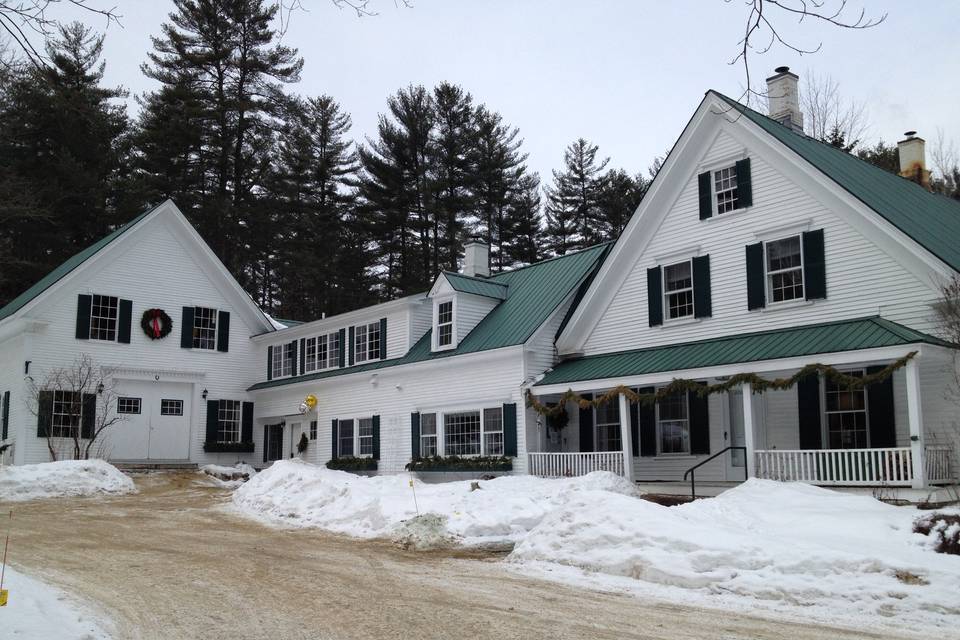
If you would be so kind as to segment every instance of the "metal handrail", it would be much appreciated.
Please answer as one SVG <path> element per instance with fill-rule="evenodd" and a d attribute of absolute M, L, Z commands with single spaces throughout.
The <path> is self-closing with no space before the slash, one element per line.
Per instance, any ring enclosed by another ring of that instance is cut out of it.
<path fill-rule="evenodd" d="M 691 498 L 695 500 L 695 470 L 701 466 L 711 461 L 729 450 L 743 450 L 744 456 L 745 482 L 749 477 L 748 467 L 749 463 L 747 459 L 747 450 L 745 446 L 728 446 L 705 460 L 690 468 L 684 473 L 683 480 L 685 481 L 688 475 L 690 475 L 691 481 Z"/>

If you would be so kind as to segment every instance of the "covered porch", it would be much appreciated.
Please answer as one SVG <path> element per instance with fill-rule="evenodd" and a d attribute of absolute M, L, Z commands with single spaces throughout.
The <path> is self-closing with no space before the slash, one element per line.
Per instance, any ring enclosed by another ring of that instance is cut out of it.
<path fill-rule="evenodd" d="M 682 482 L 687 471 L 696 466 L 697 482 L 730 483 L 753 477 L 840 487 L 908 487 L 916 489 L 955 483 L 957 432 L 949 387 L 955 380 L 954 349 L 935 338 L 877 317 L 574 359 L 563 362 L 530 389 L 532 409 L 555 406 L 567 393 L 563 417 L 536 415 L 537 435 L 528 441 L 528 473 L 549 477 L 580 475 L 603 469 L 642 483 Z M 711 388 L 709 395 L 692 389 L 667 396 L 657 392 L 678 379 Z M 841 384 L 834 372 L 871 382 L 867 384 Z M 607 397 L 609 401 L 591 407 L 577 401 Z M 770 386 L 769 381 L 792 379 L 795 384 Z M 631 402 L 658 393 L 656 402 Z M 823 365 L 818 372 L 806 375 L 814 364 Z M 632 393 L 612 393 L 619 388 Z"/>

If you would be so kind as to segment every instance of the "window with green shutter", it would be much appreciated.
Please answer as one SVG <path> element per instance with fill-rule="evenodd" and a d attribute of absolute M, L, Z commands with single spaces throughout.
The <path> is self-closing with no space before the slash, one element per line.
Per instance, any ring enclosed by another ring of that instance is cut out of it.
<path fill-rule="evenodd" d="M 752 188 L 752 175 L 750 158 L 744 158 L 726 166 L 698 174 L 698 183 L 699 217 L 703 220 L 726 213 L 747 208 L 753 205 Z"/>

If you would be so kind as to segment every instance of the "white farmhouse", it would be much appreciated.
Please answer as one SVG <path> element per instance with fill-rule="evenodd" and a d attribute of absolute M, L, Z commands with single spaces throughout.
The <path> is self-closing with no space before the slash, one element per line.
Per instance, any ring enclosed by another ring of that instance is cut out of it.
<path fill-rule="evenodd" d="M 120 461 L 249 462 L 258 466 L 296 455 L 320 464 L 333 460 L 382 473 L 400 473 L 411 460 L 435 457 L 507 457 L 514 473 L 569 475 L 607 468 L 639 481 L 680 481 L 695 466 L 697 480 L 738 481 L 749 475 L 838 486 L 926 487 L 955 480 L 958 429 L 951 392 L 956 370 L 953 347 L 938 338 L 935 311 L 941 285 L 960 271 L 960 204 L 926 190 L 922 140 L 911 135 L 899 144 L 904 177 L 895 176 L 803 134 L 794 74 L 782 67 L 770 80 L 770 118 L 711 90 L 700 103 L 619 241 L 491 276 L 484 244 L 468 244 L 462 273 L 440 273 L 429 292 L 279 329 L 252 303 L 171 202 L 164 203 L 77 256 L 0 311 L 0 392 L 3 396 L 4 459 L 18 464 L 46 460 L 46 434 L 84 427 L 62 423 L 56 393 L 40 394 L 51 409 L 30 413 L 27 382 L 85 352 L 115 372 L 122 398 L 102 410 L 126 413 L 110 434 L 107 455 Z M 166 338 L 156 338 L 156 309 L 165 310 L 174 328 Z M 836 372 L 870 380 L 860 389 L 837 383 Z M 820 370 L 783 383 L 815 364 Z"/>

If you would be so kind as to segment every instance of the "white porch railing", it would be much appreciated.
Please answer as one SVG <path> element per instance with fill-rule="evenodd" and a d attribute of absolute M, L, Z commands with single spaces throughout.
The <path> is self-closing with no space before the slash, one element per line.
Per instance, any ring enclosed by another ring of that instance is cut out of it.
<path fill-rule="evenodd" d="M 797 481 L 820 485 L 843 486 L 910 486 L 913 480 L 912 455 L 909 447 L 892 448 L 809 450 L 759 450 L 755 452 L 756 477 L 784 481 Z M 927 481 L 933 483 L 951 480 L 950 447 L 933 446 L 926 449 Z"/>
<path fill-rule="evenodd" d="M 620 475 L 624 475 L 624 457 L 621 451 L 607 451 L 609 452 L 569 453 L 528 453 L 529 467 L 529 474 L 544 477 L 567 477 L 580 476 L 595 471 L 608 471 Z"/>

